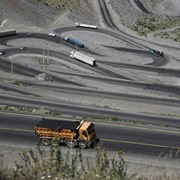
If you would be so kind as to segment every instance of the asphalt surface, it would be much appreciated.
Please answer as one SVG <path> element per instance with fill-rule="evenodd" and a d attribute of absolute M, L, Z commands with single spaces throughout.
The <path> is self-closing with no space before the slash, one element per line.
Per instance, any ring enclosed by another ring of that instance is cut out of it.
<path fill-rule="evenodd" d="M 48 109 L 53 112 L 60 112 L 63 114 L 75 115 L 82 116 L 94 117 L 98 118 L 102 117 L 105 118 L 109 117 L 110 118 L 117 117 L 120 119 L 127 121 L 131 121 L 135 123 L 139 123 L 152 124 L 166 126 L 174 127 L 179 128 L 179 124 L 180 120 L 179 118 L 170 117 L 154 115 L 141 114 L 137 113 L 129 113 L 118 111 L 100 108 L 94 107 L 96 108 L 90 107 L 85 107 L 81 105 L 76 105 L 65 103 L 55 102 L 55 100 L 51 101 L 42 99 L 42 98 L 37 99 L 36 97 L 26 98 L 28 97 L 19 97 L 7 95 L 2 95 L 1 93 L 0 100 L 3 104 L 10 106 L 13 106 L 21 108 L 23 107 L 34 108 L 45 107 L 43 108 Z"/>
<path fill-rule="evenodd" d="M 180 136 L 180 132 L 164 130 L 149 128 L 145 128 L 135 127 L 109 123 L 94 122 L 95 124 L 97 135 L 101 139 L 100 142 L 101 146 L 106 149 L 111 151 L 118 150 L 122 150 L 126 153 L 131 154 L 143 154 L 157 156 L 161 155 L 161 157 L 164 157 L 171 153 L 172 158 L 179 158 L 180 156 L 177 152 L 180 147 L 180 141 L 179 143 Z M 31 115 L 27 116 L 22 114 L 20 115 L 11 113 L 7 114 L 0 113 L 0 119 L 1 117 L 0 126 L 0 132 L 1 136 L 0 143 L 7 142 L 11 142 L 25 145 L 29 146 L 37 144 L 38 140 L 34 133 L 34 128 L 39 121 L 43 117 L 39 116 L 35 116 Z"/>
<path fill-rule="evenodd" d="M 134 1 L 136 4 L 142 11 L 143 12 L 147 14 L 151 14 L 151 12 L 145 8 L 143 4 L 142 4 L 140 0 L 134 0 Z"/>

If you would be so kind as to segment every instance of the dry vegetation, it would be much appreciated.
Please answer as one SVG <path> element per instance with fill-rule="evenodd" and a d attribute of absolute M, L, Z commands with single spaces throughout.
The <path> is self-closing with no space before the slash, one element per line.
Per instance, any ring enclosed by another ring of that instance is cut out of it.
<path fill-rule="evenodd" d="M 178 28 L 180 25 L 180 18 L 176 17 L 161 16 L 155 15 L 147 15 L 142 18 L 136 21 L 134 25 L 131 26 L 132 29 L 136 31 L 139 35 L 143 35 L 145 36 L 149 33 L 155 32 L 158 31 L 162 31 L 167 30 L 173 28 L 176 30 L 168 33 L 164 34 L 159 33 L 154 36 L 160 35 L 158 36 L 163 38 L 170 39 L 171 39 L 178 42 L 180 41 L 178 32 L 177 34 Z M 171 37 L 170 33 L 174 33 L 173 38 Z"/>
<path fill-rule="evenodd" d="M 0 179 L 5 180 L 35 180 L 40 179 L 63 180 L 99 180 L 160 180 L 179 180 L 180 175 L 174 174 L 170 166 L 164 174 L 157 171 L 156 167 L 152 167 L 143 174 L 145 175 L 139 175 L 140 172 L 132 173 L 134 172 L 127 172 L 127 165 L 123 157 L 123 151 L 119 151 L 119 152 L 110 157 L 107 152 L 99 147 L 96 148 L 96 153 L 94 158 L 85 158 L 80 150 L 76 150 L 76 154 L 72 154 L 71 151 L 67 151 L 67 155 L 63 155 L 60 146 L 52 145 L 48 151 L 43 151 L 40 145 L 38 147 L 38 153 L 30 149 L 28 152 L 24 152 L 20 153 L 21 162 L 15 162 L 13 168 L 5 169 L 0 171 Z"/>
<path fill-rule="evenodd" d="M 163 32 L 156 33 L 155 32 L 154 37 L 158 37 L 166 39 L 170 39 L 177 42 L 180 42 L 180 28 L 178 28 L 174 30 L 171 30 Z"/>
<path fill-rule="evenodd" d="M 7 169 L 0 172 L 0 179 L 7 180 L 29 180 L 46 179 L 61 180 L 59 179 L 74 180 L 98 180 L 105 179 L 110 180 L 114 179 L 115 180 L 120 179 L 118 180 L 124 179 L 122 180 L 128 179 L 126 173 L 126 167 L 125 162 L 122 157 L 122 152 L 119 152 L 119 156 L 115 161 L 115 158 L 109 160 L 106 152 L 97 147 L 97 151 L 94 163 L 89 159 L 84 159 L 82 155 L 81 151 L 77 150 L 75 156 L 71 155 L 69 151 L 68 151 L 66 156 L 63 156 L 60 147 L 52 146 L 48 154 L 42 150 L 39 145 L 39 153 L 37 157 L 31 149 L 29 152 L 21 152 L 20 156 L 23 162 L 22 164 L 15 163 L 15 167 L 12 169 Z"/>
<path fill-rule="evenodd" d="M 58 10 L 71 10 L 71 11 L 75 9 L 78 9 L 80 6 L 80 0 L 33 0 L 33 1 L 38 3 L 42 2 L 43 3 L 47 6 L 50 6 L 56 8 Z"/>

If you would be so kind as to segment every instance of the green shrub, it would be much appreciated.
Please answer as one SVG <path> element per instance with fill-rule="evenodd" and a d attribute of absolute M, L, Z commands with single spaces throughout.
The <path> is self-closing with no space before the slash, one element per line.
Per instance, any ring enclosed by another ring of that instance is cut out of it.
<path fill-rule="evenodd" d="M 113 116 L 112 121 L 119 121 L 119 118 L 118 117 L 114 117 Z"/>
<path fill-rule="evenodd" d="M 133 24 L 135 25 L 130 26 L 131 29 L 135 31 L 137 31 L 138 34 L 142 36 L 146 36 L 147 34 L 147 33 L 159 31 L 163 31 L 168 29 L 171 28 L 180 26 L 180 18 L 176 17 L 161 16 L 155 15 L 147 15 L 142 18 L 138 20 Z M 169 36 L 168 34 L 163 36 L 163 35 L 160 36 L 156 34 L 155 37 L 159 36 L 159 37 L 163 38 L 170 39 L 177 41 L 180 41 L 178 36 L 179 36 L 180 33 L 176 33 L 174 30 L 171 34 L 177 36 L 174 38 Z"/>

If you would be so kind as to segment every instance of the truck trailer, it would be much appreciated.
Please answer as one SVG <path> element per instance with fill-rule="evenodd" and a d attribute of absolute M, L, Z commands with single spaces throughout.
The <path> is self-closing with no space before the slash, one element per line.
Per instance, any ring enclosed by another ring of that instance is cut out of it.
<path fill-rule="evenodd" d="M 39 137 L 40 141 L 42 144 L 47 146 L 52 144 L 53 143 L 64 144 L 71 148 L 76 147 L 83 149 L 87 148 L 94 147 L 99 140 L 97 139 L 94 124 L 90 122 L 82 120 L 83 121 L 70 121 L 62 120 L 48 119 L 42 118 L 39 122 L 35 127 L 35 135 Z"/>
<path fill-rule="evenodd" d="M 76 46 L 83 48 L 84 46 L 84 44 L 72 38 L 70 38 L 66 36 L 65 38 L 64 36 L 64 39 L 72 44 L 74 44 Z"/>
<path fill-rule="evenodd" d="M 72 51 L 71 53 L 70 51 L 70 57 L 73 58 L 74 58 L 83 62 L 92 66 L 96 66 L 96 60 L 93 58 L 81 53 L 81 52 L 76 51 Z"/>
<path fill-rule="evenodd" d="M 16 31 L 17 30 L 13 29 L 12 30 L 0 31 L 0 37 L 5 37 L 9 36 L 16 35 Z"/>
<path fill-rule="evenodd" d="M 93 25 L 85 24 L 79 23 L 75 23 L 75 27 L 79 27 L 88 28 L 97 29 L 97 26 Z"/>

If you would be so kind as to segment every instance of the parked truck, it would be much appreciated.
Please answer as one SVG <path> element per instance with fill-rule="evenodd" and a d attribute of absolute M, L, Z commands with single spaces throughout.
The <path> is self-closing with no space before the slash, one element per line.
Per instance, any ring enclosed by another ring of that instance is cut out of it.
<path fill-rule="evenodd" d="M 65 38 L 64 36 L 64 39 L 72 44 L 74 44 L 76 46 L 83 48 L 84 46 L 84 44 L 72 38 L 70 38 L 66 36 Z"/>
<path fill-rule="evenodd" d="M 0 37 L 5 37 L 9 36 L 16 35 L 16 31 L 17 30 L 13 29 L 12 30 L 0 31 Z"/>
<path fill-rule="evenodd" d="M 155 55 L 159 56 L 163 56 L 163 51 L 156 50 L 152 48 L 150 48 L 149 51 L 149 53 Z"/>
<path fill-rule="evenodd" d="M 88 64 L 92 66 L 96 66 L 96 60 L 95 59 L 84 54 L 80 52 L 76 51 L 72 51 L 71 53 L 70 51 L 70 57 L 73 58 L 74 58 Z"/>
<path fill-rule="evenodd" d="M 42 144 L 47 146 L 52 144 L 53 143 L 66 144 L 67 146 L 72 148 L 74 147 L 78 147 L 82 149 L 88 148 L 90 147 L 94 147 L 97 142 L 98 144 L 99 139 L 97 139 L 94 124 L 90 122 L 82 120 L 83 121 L 70 121 L 62 120 L 48 119 L 42 118 L 39 122 L 35 127 L 35 132 L 36 136 L 38 136 Z"/>
<path fill-rule="evenodd" d="M 97 26 L 93 25 L 85 24 L 79 23 L 75 23 L 75 26 L 78 27 L 88 28 L 97 29 Z"/>

